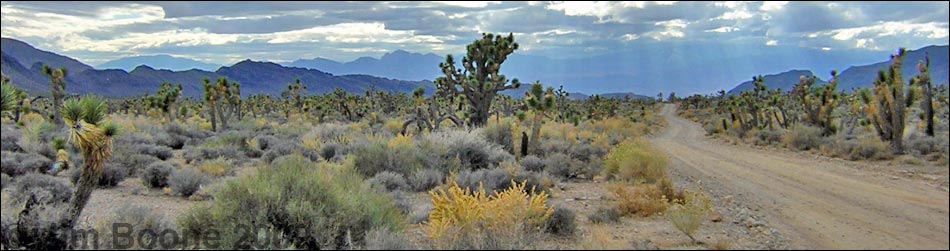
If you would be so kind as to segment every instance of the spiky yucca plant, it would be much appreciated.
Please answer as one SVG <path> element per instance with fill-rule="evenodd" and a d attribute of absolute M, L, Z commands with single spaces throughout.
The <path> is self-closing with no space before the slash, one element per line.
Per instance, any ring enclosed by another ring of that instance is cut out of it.
<path fill-rule="evenodd" d="M 0 113 L 14 110 L 15 104 L 15 92 L 13 86 L 5 83 L 0 86 Z"/>
<path fill-rule="evenodd" d="M 87 96 L 80 99 L 67 100 L 63 105 L 62 115 L 65 123 L 68 128 L 68 141 L 78 146 L 84 159 L 80 177 L 70 203 L 69 219 L 68 224 L 73 224 L 80 215 L 97 183 L 105 162 L 112 154 L 112 138 L 118 134 L 118 124 L 104 121 L 107 112 L 105 102 L 93 96 Z"/>

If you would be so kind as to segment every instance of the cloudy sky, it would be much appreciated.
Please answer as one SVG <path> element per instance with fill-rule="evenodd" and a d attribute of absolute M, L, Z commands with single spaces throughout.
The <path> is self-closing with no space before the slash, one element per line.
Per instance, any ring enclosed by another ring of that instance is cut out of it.
<path fill-rule="evenodd" d="M 163 54 L 185 57 L 216 64 L 231 64 L 246 58 L 279 62 L 318 57 L 347 61 L 363 56 L 378 56 L 397 49 L 423 53 L 458 54 L 482 32 L 513 33 L 521 47 L 516 53 L 562 58 L 576 58 L 640 47 L 700 43 L 708 46 L 741 44 L 752 50 L 766 50 L 775 46 L 793 46 L 833 50 L 863 50 L 892 51 L 897 47 L 918 48 L 930 44 L 948 44 L 948 11 L 950 3 L 946 2 L 561 2 L 205 2 L 28 2 L 2 1 L 2 36 L 22 40 L 40 48 L 73 57 L 92 65 L 127 56 Z"/>

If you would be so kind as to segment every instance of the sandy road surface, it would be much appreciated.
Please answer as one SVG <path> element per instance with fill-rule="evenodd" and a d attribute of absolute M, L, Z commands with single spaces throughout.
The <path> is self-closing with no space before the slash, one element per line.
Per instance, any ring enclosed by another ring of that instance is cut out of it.
<path fill-rule="evenodd" d="M 919 181 L 873 176 L 837 161 L 824 161 L 783 152 L 776 152 L 723 144 L 707 140 L 700 125 L 676 116 L 674 105 L 666 105 L 661 113 L 669 122 L 667 131 L 652 139 L 654 145 L 671 155 L 673 171 L 693 176 L 705 185 L 713 184 L 738 200 L 757 205 L 771 224 L 790 238 L 792 248 L 869 249 L 948 249 L 948 213 L 948 193 Z"/>

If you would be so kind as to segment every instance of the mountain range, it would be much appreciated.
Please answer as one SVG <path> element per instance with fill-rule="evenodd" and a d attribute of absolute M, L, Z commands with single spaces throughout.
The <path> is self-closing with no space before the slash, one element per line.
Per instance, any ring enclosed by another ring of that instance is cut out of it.
<path fill-rule="evenodd" d="M 645 46 L 636 50 L 589 56 L 584 58 L 555 59 L 542 56 L 515 53 L 510 56 L 500 71 L 511 79 L 518 78 L 525 84 L 538 80 L 548 86 L 563 86 L 579 98 L 588 96 L 580 93 L 601 93 L 605 97 L 632 95 L 642 98 L 652 98 L 662 91 L 666 97 L 671 89 L 685 85 L 704 90 L 696 93 L 676 93 L 680 98 L 697 93 L 710 94 L 719 89 L 730 89 L 730 93 L 750 89 L 752 75 L 774 72 L 779 74 L 765 75 L 767 87 L 790 90 L 802 75 L 817 75 L 824 83 L 831 69 L 841 69 L 839 89 L 847 91 L 855 87 L 870 86 L 877 70 L 886 68 L 889 63 L 887 51 L 825 51 L 806 48 L 779 48 L 763 54 L 754 54 L 738 48 L 710 48 L 692 44 L 674 46 Z M 94 93 L 110 96 L 130 96 L 155 91 L 161 82 L 183 83 L 186 96 L 200 96 L 202 78 L 227 77 L 243 84 L 244 94 L 264 93 L 278 95 L 286 85 L 299 76 L 311 93 L 324 93 L 339 87 L 351 92 L 360 93 L 371 88 L 401 92 L 409 92 L 422 85 L 432 94 L 432 80 L 442 75 L 438 67 L 445 57 L 431 53 L 423 54 L 399 50 L 384 54 L 379 58 L 363 57 L 345 63 L 324 58 L 304 59 L 282 64 L 246 60 L 210 71 L 215 66 L 192 60 L 160 55 L 119 59 L 94 68 L 74 59 L 38 49 L 16 39 L 2 38 L 2 71 L 24 89 L 34 92 L 48 92 L 48 78 L 39 72 L 43 63 L 69 68 L 67 92 L 76 93 Z M 926 47 L 909 51 L 905 59 L 904 76 L 908 78 L 916 74 L 916 63 L 926 52 L 931 58 L 931 74 L 935 84 L 947 84 L 947 45 Z M 502 92 L 513 97 L 523 97 L 523 89 Z"/>
<path fill-rule="evenodd" d="M 140 65 L 129 71 L 118 69 L 97 69 L 68 57 L 37 49 L 30 45 L 14 39 L 2 38 L 0 45 L 0 61 L 2 73 L 10 78 L 14 85 L 29 92 L 43 95 L 49 92 L 49 78 L 40 72 L 44 63 L 54 68 L 67 67 L 67 92 L 74 94 L 94 94 L 112 97 L 127 97 L 156 92 L 162 82 L 179 83 L 183 85 L 183 95 L 191 97 L 199 97 L 202 93 L 202 82 L 205 77 L 213 81 L 219 77 L 224 77 L 242 84 L 242 95 L 261 94 L 279 95 L 288 84 L 299 78 L 307 87 L 309 94 L 323 94 L 339 87 L 350 93 L 361 93 L 370 89 L 408 93 L 422 86 L 431 94 L 434 89 L 431 81 L 408 81 L 357 74 L 336 75 L 313 69 L 282 66 L 274 63 L 245 60 L 228 67 L 221 67 L 214 72 L 195 69 L 180 71 L 158 69 L 145 65 Z"/>
<path fill-rule="evenodd" d="M 919 74 L 918 63 L 923 61 L 929 55 L 930 63 L 929 72 L 934 85 L 948 85 L 948 75 L 950 47 L 946 46 L 929 46 L 914 50 L 907 50 L 901 69 L 903 77 L 909 84 L 909 79 Z M 839 73 L 837 90 L 849 92 L 856 88 L 870 87 L 877 76 L 878 71 L 887 69 L 891 63 L 890 58 L 882 58 L 881 62 L 865 65 L 850 67 Z M 780 88 L 789 92 L 799 81 L 800 76 L 813 77 L 814 73 L 808 70 L 792 70 L 781 73 L 763 76 L 767 88 Z M 752 89 L 754 84 L 751 79 L 740 84 L 727 93 L 731 95 Z M 817 84 L 825 84 L 831 78 L 830 71 L 818 76 Z"/>
<path fill-rule="evenodd" d="M 170 55 L 150 55 L 148 56 L 138 56 L 122 58 L 106 62 L 95 67 L 97 69 L 121 69 L 128 72 L 141 65 L 146 65 L 152 68 L 176 71 L 184 71 L 192 69 L 197 69 L 207 71 L 213 71 L 222 66 L 219 65 L 202 62 L 185 58 L 169 56 Z"/>

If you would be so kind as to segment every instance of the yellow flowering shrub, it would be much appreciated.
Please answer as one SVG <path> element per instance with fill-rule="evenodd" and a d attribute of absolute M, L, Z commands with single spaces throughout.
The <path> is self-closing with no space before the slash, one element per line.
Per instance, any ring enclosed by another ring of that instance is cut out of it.
<path fill-rule="evenodd" d="M 451 249 L 492 249 L 496 248 L 505 249 L 518 249 L 525 246 L 526 239 L 526 233 L 538 232 L 541 226 L 553 213 L 553 209 L 546 205 L 548 196 L 545 192 L 529 193 L 525 190 L 526 181 L 520 184 L 513 181 L 511 188 L 488 196 L 481 185 L 477 191 L 464 190 L 451 178 L 448 188 L 430 191 L 434 208 L 431 212 L 427 226 L 427 236 L 438 248 Z"/>

